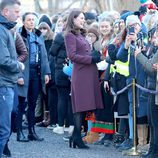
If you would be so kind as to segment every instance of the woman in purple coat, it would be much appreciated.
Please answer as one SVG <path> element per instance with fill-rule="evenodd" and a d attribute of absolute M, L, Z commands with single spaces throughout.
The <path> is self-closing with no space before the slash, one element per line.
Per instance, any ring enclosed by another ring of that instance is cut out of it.
<path fill-rule="evenodd" d="M 72 81 L 71 84 L 71 91 L 72 107 L 74 115 L 74 127 L 75 125 L 74 131 L 70 140 L 70 146 L 71 148 L 71 143 L 73 143 L 73 147 L 84 148 L 88 148 L 90 147 L 86 146 L 82 140 L 81 135 L 81 125 L 82 117 L 84 112 L 91 111 L 97 109 L 103 108 L 103 106 L 100 88 L 99 84 L 98 73 L 96 63 L 100 61 L 101 59 L 100 55 L 98 56 L 91 53 L 91 47 L 87 40 L 85 39 L 85 35 L 86 31 L 82 28 L 84 28 L 85 19 L 84 14 L 80 11 L 75 10 L 71 12 L 68 18 L 67 24 L 65 32 L 65 43 L 66 47 L 67 55 L 69 58 L 73 63 Z"/>

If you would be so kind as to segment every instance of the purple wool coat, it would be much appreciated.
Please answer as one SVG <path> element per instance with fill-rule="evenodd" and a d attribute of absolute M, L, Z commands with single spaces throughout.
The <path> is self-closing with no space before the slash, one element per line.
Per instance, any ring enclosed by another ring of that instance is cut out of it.
<path fill-rule="evenodd" d="M 75 35 L 71 33 L 68 33 L 65 37 L 65 43 L 66 47 L 67 55 L 69 58 L 73 63 L 73 68 L 71 86 L 71 93 L 72 105 L 73 113 L 80 112 L 88 111 L 103 108 L 103 104 L 102 100 L 100 87 L 98 75 L 98 72 L 96 64 L 92 64 L 91 48 L 85 37 L 79 34 L 80 35 Z"/>

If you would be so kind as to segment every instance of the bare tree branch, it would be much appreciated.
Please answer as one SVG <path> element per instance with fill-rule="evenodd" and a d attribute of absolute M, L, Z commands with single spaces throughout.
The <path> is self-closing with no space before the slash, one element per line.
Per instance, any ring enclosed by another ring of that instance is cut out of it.
<path fill-rule="evenodd" d="M 39 0 L 34 0 L 35 8 L 35 12 L 40 13 L 43 11 L 42 7 L 40 5 Z"/>
<path fill-rule="evenodd" d="M 81 1 L 79 0 L 74 1 L 76 2 L 72 2 L 64 9 L 61 11 L 63 12 L 71 8 L 72 5 L 78 1 Z"/>
<path fill-rule="evenodd" d="M 88 1 L 89 0 L 85 0 L 82 6 L 82 10 L 85 10 L 86 5 L 87 7 Z"/>
<path fill-rule="evenodd" d="M 51 15 L 53 11 L 53 9 L 52 11 L 53 5 L 52 0 L 48 0 L 48 9 L 49 15 Z"/>

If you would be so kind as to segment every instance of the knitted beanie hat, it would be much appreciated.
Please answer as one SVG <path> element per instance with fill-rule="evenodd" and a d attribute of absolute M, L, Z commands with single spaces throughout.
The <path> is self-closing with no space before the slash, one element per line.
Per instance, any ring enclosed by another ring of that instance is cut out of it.
<path fill-rule="evenodd" d="M 126 26 L 128 26 L 130 22 L 131 25 L 136 23 L 140 25 L 141 27 L 141 23 L 138 17 L 139 16 L 133 15 L 129 15 L 126 19 Z"/>
<path fill-rule="evenodd" d="M 39 20 L 39 24 L 42 22 L 44 22 L 48 24 L 51 29 L 52 25 L 52 24 L 48 16 L 47 15 L 43 15 Z"/>
<path fill-rule="evenodd" d="M 88 29 L 88 33 L 92 33 L 96 35 L 98 41 L 99 37 L 99 32 L 96 30 L 98 29 L 96 29 L 92 27 L 93 28 Z"/>

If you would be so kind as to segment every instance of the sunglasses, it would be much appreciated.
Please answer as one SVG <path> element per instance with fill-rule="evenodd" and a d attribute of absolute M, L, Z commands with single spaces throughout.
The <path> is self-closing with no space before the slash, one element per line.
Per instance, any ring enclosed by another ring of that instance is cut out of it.
<path fill-rule="evenodd" d="M 40 30 L 44 29 L 42 30 L 47 30 L 47 28 L 46 27 L 42 27 L 38 29 Z"/>

